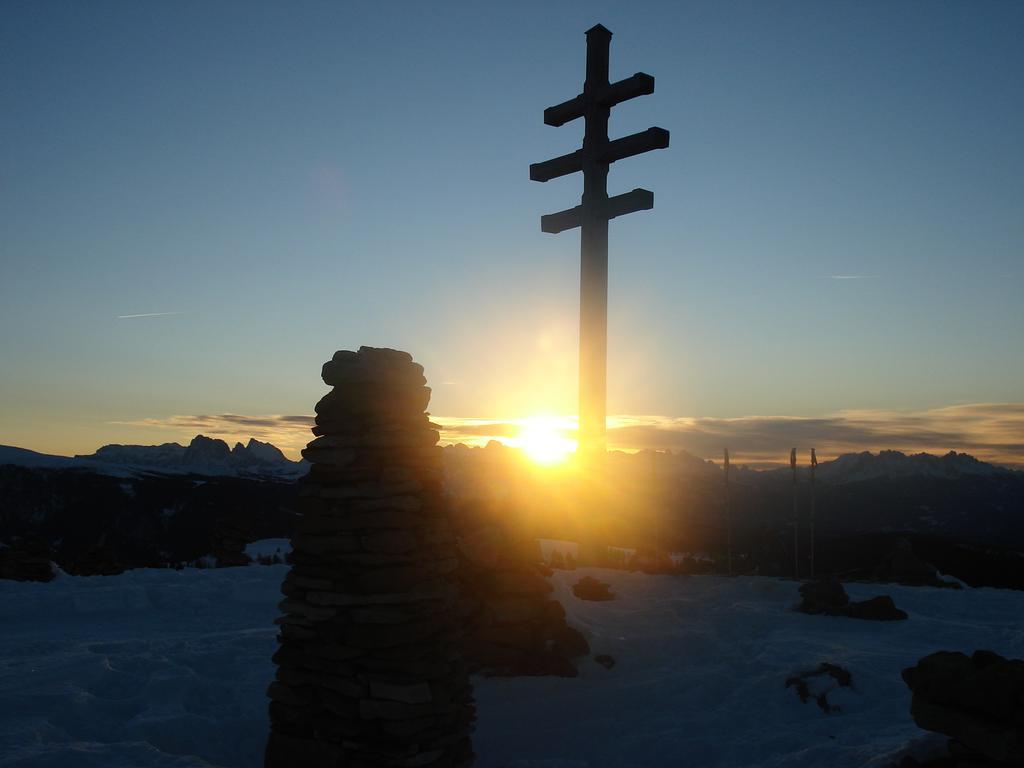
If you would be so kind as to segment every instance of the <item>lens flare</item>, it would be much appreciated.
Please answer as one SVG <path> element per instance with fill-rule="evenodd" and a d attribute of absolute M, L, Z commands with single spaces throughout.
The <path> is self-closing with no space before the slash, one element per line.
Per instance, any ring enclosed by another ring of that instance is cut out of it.
<path fill-rule="evenodd" d="M 520 423 L 517 444 L 532 461 L 544 465 L 551 465 L 565 461 L 576 449 L 576 442 L 565 435 L 566 427 L 559 418 L 545 415 L 538 415 L 523 419 Z"/>

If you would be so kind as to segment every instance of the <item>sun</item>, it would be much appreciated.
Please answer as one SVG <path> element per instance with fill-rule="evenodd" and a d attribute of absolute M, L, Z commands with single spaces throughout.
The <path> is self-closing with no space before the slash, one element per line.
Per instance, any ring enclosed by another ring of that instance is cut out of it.
<path fill-rule="evenodd" d="M 519 424 L 518 445 L 532 461 L 544 465 L 552 465 L 565 461 L 576 449 L 576 442 L 565 436 L 566 425 L 559 419 L 553 416 L 539 415 L 520 420 Z"/>

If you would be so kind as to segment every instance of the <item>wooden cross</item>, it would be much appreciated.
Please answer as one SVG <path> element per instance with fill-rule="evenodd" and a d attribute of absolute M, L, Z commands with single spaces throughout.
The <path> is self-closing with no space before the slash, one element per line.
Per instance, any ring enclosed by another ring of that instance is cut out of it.
<path fill-rule="evenodd" d="M 612 141 L 608 138 L 608 122 L 611 106 L 654 91 L 654 77 L 641 72 L 615 83 L 609 83 L 609 50 L 612 33 L 600 24 L 587 31 L 586 77 L 582 94 L 544 110 L 544 123 L 556 127 L 581 117 L 586 121 L 582 148 L 572 153 L 530 166 L 530 180 L 543 182 L 582 170 L 584 187 L 580 206 L 541 217 L 541 231 L 553 234 L 580 226 L 581 234 L 579 376 L 579 449 L 582 454 L 594 455 L 605 452 L 608 264 L 608 221 L 618 216 L 653 208 L 653 193 L 640 188 L 609 198 L 607 192 L 607 177 L 610 163 L 669 145 L 669 131 L 657 127 Z"/>

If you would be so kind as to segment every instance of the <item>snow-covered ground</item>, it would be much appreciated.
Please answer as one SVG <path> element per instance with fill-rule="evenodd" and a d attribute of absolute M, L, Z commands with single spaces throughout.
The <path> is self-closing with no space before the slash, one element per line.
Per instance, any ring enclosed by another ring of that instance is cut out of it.
<path fill-rule="evenodd" d="M 617 661 L 612 670 L 584 660 L 579 678 L 488 679 L 476 681 L 479 717 L 474 739 L 480 768 L 593 768 L 637 766 L 882 766 L 908 744 L 931 744 L 909 718 L 909 694 L 898 672 L 932 650 L 989 648 L 1014 657 L 1024 656 L 1024 593 L 989 589 L 961 590 L 884 587 L 911 616 L 906 622 L 880 623 L 796 614 L 797 583 L 765 578 L 675 577 L 580 568 L 551 577 L 572 623 L 588 634 L 594 654 L 610 654 Z M 276 565 L 210 570 L 139 570 L 112 577 L 60 577 L 50 584 L 0 582 L 0 767 L 135 768 L 203 766 L 259 767 L 267 728 L 265 689 L 273 674 L 278 588 L 288 566 Z M 850 669 L 854 685 L 829 696 L 843 711 L 827 715 L 813 703 L 802 704 L 785 678 L 828 661 Z M 610 582 L 618 598 L 610 602 L 581 602 L 571 594 L 570 585 L 586 573 Z M 855 600 L 884 591 L 876 585 L 849 585 Z"/>

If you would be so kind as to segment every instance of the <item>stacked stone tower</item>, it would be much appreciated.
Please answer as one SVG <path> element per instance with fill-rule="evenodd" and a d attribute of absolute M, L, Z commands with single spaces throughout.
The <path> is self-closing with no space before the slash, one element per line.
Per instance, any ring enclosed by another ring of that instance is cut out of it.
<path fill-rule="evenodd" d="M 442 500 L 442 471 L 438 434 L 425 411 L 431 394 L 420 366 L 406 352 L 363 347 L 357 352 L 339 351 L 323 367 L 323 380 L 334 388 L 316 406 L 315 438 L 302 453 L 313 464 L 303 490 L 303 517 L 293 538 L 292 568 L 284 581 L 276 680 L 269 686 L 271 731 L 266 753 L 266 768 L 350 768 L 378 766 L 445 768 L 472 764 L 470 734 L 474 712 L 457 617 L 456 552 Z"/>

